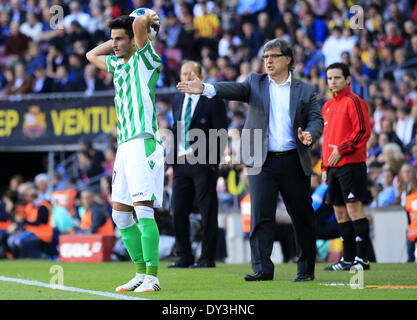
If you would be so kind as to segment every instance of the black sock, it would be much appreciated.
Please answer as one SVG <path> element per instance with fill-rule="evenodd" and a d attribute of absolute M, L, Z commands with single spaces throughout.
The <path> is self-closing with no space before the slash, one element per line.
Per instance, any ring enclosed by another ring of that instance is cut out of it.
<path fill-rule="evenodd" d="M 363 218 L 358 220 L 352 221 L 355 232 L 355 238 L 356 244 L 357 256 L 363 260 L 366 261 L 368 260 L 367 251 L 368 253 L 369 233 L 369 223 L 367 219 Z"/>
<path fill-rule="evenodd" d="M 355 232 L 352 221 L 346 221 L 348 222 L 338 223 L 339 231 L 343 244 L 343 248 L 344 256 L 343 254 L 344 261 L 349 262 L 353 262 L 355 257 L 356 248 L 355 237 Z"/>

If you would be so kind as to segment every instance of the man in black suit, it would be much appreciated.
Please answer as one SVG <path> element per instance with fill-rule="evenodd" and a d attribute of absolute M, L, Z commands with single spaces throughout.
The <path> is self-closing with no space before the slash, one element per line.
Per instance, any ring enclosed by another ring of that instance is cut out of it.
<path fill-rule="evenodd" d="M 254 274 L 245 275 L 245 281 L 272 280 L 274 275 L 274 265 L 270 258 L 273 249 L 275 217 L 278 192 L 282 195 L 287 210 L 292 220 L 295 232 L 299 255 L 297 263 L 297 275 L 293 281 L 309 281 L 314 279 L 315 259 L 315 229 L 314 212 L 310 195 L 310 179 L 312 172 L 311 145 L 320 138 L 323 128 L 323 118 L 317 102 L 314 86 L 293 78 L 291 72 L 294 66 L 294 56 L 292 48 L 286 41 L 275 39 L 264 44 L 264 74 L 249 74 L 248 79 L 241 83 L 231 82 L 219 82 L 213 85 L 203 83 L 193 75 L 193 80 L 180 82 L 176 87 L 182 92 L 241 101 L 249 103 L 248 115 L 243 130 L 249 133 L 249 139 L 242 134 L 241 145 L 241 161 L 253 169 L 248 169 L 249 187 L 251 198 L 251 222 L 250 239 L 252 267 Z M 256 137 L 258 131 L 262 133 L 261 137 Z"/>
<path fill-rule="evenodd" d="M 179 260 L 168 267 L 173 268 L 188 268 L 215 267 L 215 262 L 218 232 L 218 201 L 216 188 L 218 173 L 218 165 L 225 146 L 209 140 L 209 129 L 223 130 L 223 134 L 227 137 L 227 114 L 224 102 L 218 98 L 210 99 L 199 95 L 179 94 L 174 97 L 172 104 L 172 109 L 175 122 L 173 126 L 174 136 L 174 152 L 172 205 L 177 252 Z M 202 218 L 202 244 L 201 255 L 196 262 L 192 253 L 190 237 L 190 230 L 189 215 L 193 208 L 194 200 Z M 182 65 L 180 73 L 181 82 L 190 80 L 192 72 L 201 78 L 201 67 L 197 62 L 189 61 Z M 205 144 L 199 135 L 194 139 L 189 139 L 193 130 L 205 135 Z M 200 147 L 205 148 L 205 157 L 203 151 Z"/>

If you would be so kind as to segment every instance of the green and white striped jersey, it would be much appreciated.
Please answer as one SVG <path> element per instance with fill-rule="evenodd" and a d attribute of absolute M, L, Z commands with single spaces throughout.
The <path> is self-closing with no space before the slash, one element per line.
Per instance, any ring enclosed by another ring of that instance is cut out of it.
<path fill-rule="evenodd" d="M 113 55 L 106 56 L 107 71 L 114 74 L 113 82 L 115 89 L 115 96 L 114 101 L 118 119 L 117 130 L 118 145 L 141 134 L 149 134 L 156 139 L 157 136 L 158 126 L 156 118 L 155 97 L 155 92 L 156 84 L 160 74 L 162 60 L 156 53 L 153 48 L 149 39 L 147 43 L 142 49 L 136 51 L 126 64 L 122 58 L 117 58 Z"/>

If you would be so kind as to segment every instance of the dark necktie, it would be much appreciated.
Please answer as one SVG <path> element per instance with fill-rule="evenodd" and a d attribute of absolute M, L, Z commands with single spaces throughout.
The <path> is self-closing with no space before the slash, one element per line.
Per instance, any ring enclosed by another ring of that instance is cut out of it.
<path fill-rule="evenodd" d="M 185 111 L 184 120 L 184 142 L 185 140 L 184 146 L 186 151 L 190 146 L 190 141 L 188 137 L 188 133 L 190 128 L 191 120 L 191 110 L 192 100 L 189 96 Z"/>

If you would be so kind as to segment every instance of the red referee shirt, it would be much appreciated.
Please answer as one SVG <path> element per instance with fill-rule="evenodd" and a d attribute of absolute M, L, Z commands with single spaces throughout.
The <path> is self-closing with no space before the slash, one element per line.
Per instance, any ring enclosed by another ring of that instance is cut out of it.
<path fill-rule="evenodd" d="M 371 134 L 371 130 L 367 104 L 359 97 L 355 94 L 351 92 L 350 85 L 336 95 L 332 94 L 334 98 L 326 102 L 323 107 L 322 112 L 324 120 L 322 155 L 322 169 L 325 170 L 328 166 L 328 160 L 333 150 L 333 146 L 337 146 L 338 152 L 343 156 L 334 167 L 340 167 L 347 164 L 365 162 L 367 158 L 367 142 Z"/>

